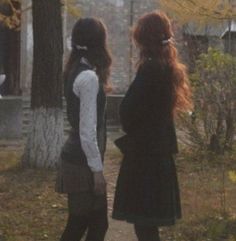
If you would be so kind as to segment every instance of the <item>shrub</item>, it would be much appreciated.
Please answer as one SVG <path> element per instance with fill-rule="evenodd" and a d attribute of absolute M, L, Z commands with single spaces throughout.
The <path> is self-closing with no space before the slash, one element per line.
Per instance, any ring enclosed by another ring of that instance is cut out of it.
<path fill-rule="evenodd" d="M 195 110 L 191 117 L 185 115 L 181 117 L 182 124 L 185 138 L 187 134 L 188 143 L 205 149 L 207 148 L 217 153 L 222 153 L 226 150 L 232 149 L 235 131 L 236 109 L 236 58 L 230 55 L 215 49 L 209 48 L 208 53 L 200 55 L 196 63 L 196 67 L 195 71 L 191 76 L 191 80 L 194 92 Z"/>

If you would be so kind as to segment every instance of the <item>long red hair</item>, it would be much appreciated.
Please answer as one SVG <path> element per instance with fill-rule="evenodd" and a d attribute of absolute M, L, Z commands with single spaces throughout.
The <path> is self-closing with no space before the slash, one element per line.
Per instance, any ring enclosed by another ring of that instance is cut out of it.
<path fill-rule="evenodd" d="M 133 33 L 133 37 L 135 42 L 140 50 L 140 55 L 138 63 L 139 68 L 141 66 L 151 58 L 155 64 L 157 64 L 159 68 L 157 69 L 164 69 L 168 66 L 168 70 L 167 77 L 168 81 L 171 85 L 172 94 L 171 113 L 176 114 L 179 112 L 188 111 L 193 108 L 192 100 L 191 99 L 192 95 L 189 83 L 186 67 L 179 59 L 178 52 L 173 40 L 173 33 L 171 24 L 170 20 L 165 13 L 157 11 L 149 13 L 141 17 L 138 21 L 134 29 Z"/>

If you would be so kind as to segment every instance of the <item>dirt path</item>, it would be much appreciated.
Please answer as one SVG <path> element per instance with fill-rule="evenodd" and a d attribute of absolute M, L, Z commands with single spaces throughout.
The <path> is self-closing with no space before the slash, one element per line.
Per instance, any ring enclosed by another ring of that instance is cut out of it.
<path fill-rule="evenodd" d="M 108 201 L 109 221 L 110 221 L 109 225 L 109 229 L 106 237 L 106 241 L 136 241 L 135 235 L 134 234 L 132 225 L 125 222 L 118 221 L 111 219 L 111 214 L 112 210 L 113 200 L 115 189 L 116 181 L 119 169 L 119 164 L 121 160 L 122 156 L 121 155 L 114 145 L 113 142 L 114 139 L 121 135 L 121 133 L 114 133 L 110 132 L 108 138 L 108 142 L 107 146 L 108 150 L 113 150 L 108 152 L 107 153 L 106 157 L 105 170 L 105 174 L 108 186 Z"/>

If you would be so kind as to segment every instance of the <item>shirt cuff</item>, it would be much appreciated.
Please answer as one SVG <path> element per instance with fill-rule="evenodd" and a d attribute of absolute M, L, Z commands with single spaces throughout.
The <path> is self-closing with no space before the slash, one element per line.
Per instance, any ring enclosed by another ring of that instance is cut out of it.
<path fill-rule="evenodd" d="M 103 166 L 102 162 L 100 158 L 96 158 L 87 160 L 88 162 L 88 164 L 92 172 L 99 172 L 103 171 Z"/>

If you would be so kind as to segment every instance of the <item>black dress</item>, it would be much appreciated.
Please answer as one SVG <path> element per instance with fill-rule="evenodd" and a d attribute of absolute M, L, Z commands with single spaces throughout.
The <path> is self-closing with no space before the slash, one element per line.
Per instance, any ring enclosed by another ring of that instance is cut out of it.
<path fill-rule="evenodd" d="M 133 223 L 147 225 L 167 226 L 175 224 L 175 220 L 181 217 L 181 211 L 179 191 L 175 164 L 173 154 L 178 153 L 177 144 L 174 124 L 170 109 L 171 102 L 170 97 L 170 88 L 166 76 L 168 69 L 158 69 L 156 64 L 150 60 L 139 69 L 136 77 L 129 89 L 120 107 L 120 113 L 121 123 L 126 135 L 115 142 L 124 154 L 117 182 L 113 211 L 112 215 L 114 219 L 123 220 Z"/>

